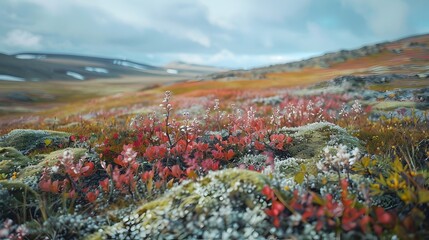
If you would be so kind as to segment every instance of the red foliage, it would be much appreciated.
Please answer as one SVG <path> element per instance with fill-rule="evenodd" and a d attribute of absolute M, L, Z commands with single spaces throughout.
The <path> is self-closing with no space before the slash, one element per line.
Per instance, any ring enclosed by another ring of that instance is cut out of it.
<path fill-rule="evenodd" d="M 160 160 L 165 158 L 167 153 L 167 149 L 165 145 L 162 145 L 158 146 L 149 146 L 143 156 L 147 158 L 149 162 L 152 162 L 156 160 Z"/>
<path fill-rule="evenodd" d="M 86 194 L 86 198 L 89 202 L 94 203 L 97 198 L 99 194 L 99 190 L 97 188 L 97 190 L 89 192 Z"/>

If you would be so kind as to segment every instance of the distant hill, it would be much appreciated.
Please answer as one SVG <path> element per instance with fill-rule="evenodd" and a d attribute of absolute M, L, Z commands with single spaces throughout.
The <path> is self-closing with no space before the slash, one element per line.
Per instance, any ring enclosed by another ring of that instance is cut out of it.
<path fill-rule="evenodd" d="M 186 64 L 173 65 L 166 67 L 158 67 L 133 61 L 120 59 L 95 57 L 75 55 L 35 53 L 20 53 L 11 55 L 0 54 L 0 80 L 13 81 L 40 81 L 57 80 L 80 81 L 84 80 L 116 78 L 128 76 L 154 76 L 159 77 L 172 76 L 185 79 L 221 71 L 218 69 L 204 66 L 198 67 L 186 67 Z"/>
<path fill-rule="evenodd" d="M 352 73 L 356 72 L 372 74 L 383 73 L 420 73 L 429 71 L 429 34 L 413 36 L 391 42 L 387 42 L 366 46 L 352 50 L 342 50 L 303 60 L 288 63 L 272 65 L 266 67 L 256 68 L 248 70 L 240 70 L 228 71 L 220 73 L 214 73 L 207 77 L 209 79 L 263 79 L 270 75 L 291 72 L 299 72 L 310 69 L 342 70 L 347 69 Z"/>

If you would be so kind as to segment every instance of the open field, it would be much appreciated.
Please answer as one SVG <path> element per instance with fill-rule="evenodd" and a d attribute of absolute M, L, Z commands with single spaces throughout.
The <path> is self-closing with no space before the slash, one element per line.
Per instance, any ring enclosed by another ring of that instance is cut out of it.
<path fill-rule="evenodd" d="M 69 239 L 136 239 L 145 238 L 178 239 L 184 238 L 205 239 L 235 238 L 240 239 L 292 239 L 309 236 L 325 239 L 426 239 L 429 234 L 429 79 L 427 75 L 427 35 L 387 44 L 380 52 L 339 62 L 331 56 L 342 56 L 335 53 L 326 57 L 329 67 L 313 66 L 318 60 L 309 61 L 312 66 L 287 71 L 260 69 L 245 72 L 221 73 L 218 78 L 211 75 L 199 80 L 183 81 L 177 78 L 155 76 L 94 79 L 86 81 L 10 82 L 1 83 L 0 158 L 0 219 L 7 219 L 0 229 L 0 234 L 7 231 L 7 236 L 24 236 L 30 239 L 60 238 Z M 390 50 L 404 48 L 401 55 Z M 420 41 L 418 50 L 410 43 Z"/>

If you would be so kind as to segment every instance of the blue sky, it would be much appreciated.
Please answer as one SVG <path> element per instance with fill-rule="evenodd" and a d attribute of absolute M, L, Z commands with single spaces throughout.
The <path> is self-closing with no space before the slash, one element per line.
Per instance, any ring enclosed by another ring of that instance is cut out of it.
<path fill-rule="evenodd" d="M 368 44 L 391 40 L 415 34 L 429 33 L 429 1 L 421 0 L 246 0 L 100 0 L 0 0 L 0 52 L 11 53 L 26 51 L 68 53 L 131 59 L 155 65 L 159 65 L 178 60 L 192 63 L 235 68 L 247 68 L 291 61 L 331 51 L 356 48 Z"/>

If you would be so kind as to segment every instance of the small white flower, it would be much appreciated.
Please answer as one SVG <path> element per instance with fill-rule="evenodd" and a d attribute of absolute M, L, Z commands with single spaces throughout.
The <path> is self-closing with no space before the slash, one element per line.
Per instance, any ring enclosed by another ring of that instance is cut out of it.
<path fill-rule="evenodd" d="M 51 170 L 53 173 L 57 173 L 59 169 L 59 167 L 57 166 L 53 166 L 52 165 Z"/>
<path fill-rule="evenodd" d="M 326 155 L 330 153 L 330 149 L 327 145 L 324 149 L 323 147 L 324 154 Z"/>
<path fill-rule="evenodd" d="M 316 163 L 316 166 L 318 170 L 324 170 L 325 169 L 325 165 L 321 162 L 323 161 L 320 161 Z"/>
<path fill-rule="evenodd" d="M 73 152 L 69 150 L 65 150 L 63 154 L 63 160 L 66 161 L 72 161 L 74 158 Z"/>
<path fill-rule="evenodd" d="M 351 153 L 352 153 L 352 155 L 357 157 L 360 156 L 360 151 L 357 147 L 353 149 Z"/>

